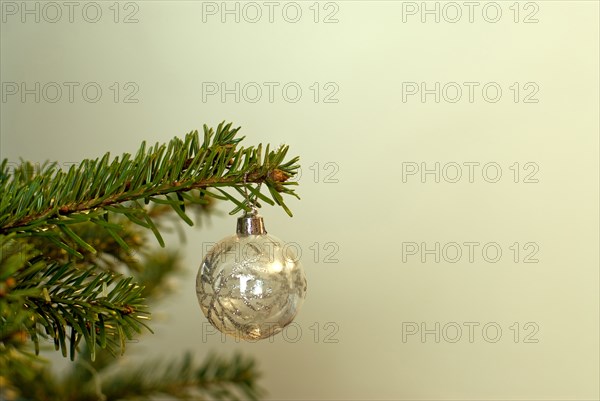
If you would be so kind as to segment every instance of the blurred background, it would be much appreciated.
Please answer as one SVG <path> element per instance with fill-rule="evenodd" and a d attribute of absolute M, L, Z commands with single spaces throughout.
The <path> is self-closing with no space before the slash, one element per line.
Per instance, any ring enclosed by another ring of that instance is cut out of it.
<path fill-rule="evenodd" d="M 290 200 L 291 219 L 279 208 L 262 208 L 268 231 L 300 249 L 308 281 L 308 297 L 294 324 L 272 339 L 250 344 L 220 337 L 203 316 L 195 296 L 195 276 L 206 247 L 235 231 L 235 217 L 228 216 L 229 204 L 199 228 L 186 228 L 186 243 L 173 236 L 168 245 L 182 250 L 188 269 L 172 284 L 177 291 L 153 312 L 155 333 L 130 346 L 122 364 L 132 363 L 138 356 L 179 354 L 188 349 L 200 358 L 212 351 L 228 355 L 237 349 L 258 359 L 269 399 L 599 399 L 599 282 L 598 217 L 599 4 L 591 1 L 477 2 L 328 1 L 266 2 L 137 1 L 102 2 L 2 2 L 0 156 L 15 161 L 20 157 L 36 162 L 52 159 L 67 166 L 84 158 L 135 151 L 142 140 L 158 143 L 225 120 L 243 128 L 244 144 L 289 144 L 291 154 L 301 156 L 300 201 Z"/>

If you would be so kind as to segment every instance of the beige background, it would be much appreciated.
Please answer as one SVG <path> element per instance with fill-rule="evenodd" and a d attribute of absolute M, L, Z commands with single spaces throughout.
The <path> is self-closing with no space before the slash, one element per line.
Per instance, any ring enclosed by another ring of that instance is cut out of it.
<path fill-rule="evenodd" d="M 246 144 L 285 143 L 302 158 L 301 201 L 289 201 L 295 215 L 291 220 L 278 208 L 263 209 L 268 231 L 301 247 L 309 285 L 308 297 L 294 327 L 271 342 L 240 344 L 209 332 L 195 297 L 194 280 L 204 244 L 233 233 L 235 220 L 225 213 L 200 230 L 189 228 L 187 244 L 169 243 L 183 249 L 189 269 L 177 283 L 177 294 L 157 309 L 156 335 L 130 347 L 125 363 L 143 354 L 171 354 L 192 350 L 199 358 L 213 349 L 225 354 L 239 349 L 258 358 L 271 399 L 599 399 L 598 206 L 598 32 L 598 3 L 594 1 L 479 2 L 469 23 L 467 5 L 457 2 L 464 16 L 454 24 L 454 4 L 427 2 L 427 7 L 441 11 L 439 24 L 429 15 L 403 13 L 423 4 L 391 1 L 342 1 L 318 4 L 320 22 L 314 23 L 314 2 L 297 2 L 302 14 L 298 23 L 287 22 L 280 13 L 284 7 L 294 19 L 294 4 L 278 2 L 271 24 L 263 1 L 257 3 L 264 14 L 259 22 L 251 23 L 255 9 L 241 7 L 239 24 L 232 15 L 202 15 L 222 3 L 145 1 L 119 4 L 116 24 L 113 2 L 98 2 L 102 15 L 97 23 L 86 22 L 79 2 L 70 23 L 67 8 L 54 24 L 55 11 L 40 4 L 40 22 L 31 14 L 21 20 L 20 2 L 3 2 L 1 38 L 1 157 L 39 161 L 50 159 L 66 163 L 111 152 L 135 151 L 142 140 L 161 141 L 226 119 L 242 126 Z M 265 92 L 258 103 L 247 102 L 255 92 L 242 93 L 238 104 L 230 94 L 222 103 L 218 95 L 203 97 L 203 83 L 259 83 Z M 436 103 L 433 95 L 403 97 L 403 82 L 425 82 L 428 88 L 454 81 L 465 90 L 456 104 L 444 100 L 455 95 L 449 91 Z M 436 244 L 461 243 L 462 259 L 451 264 L 455 249 L 449 245 L 437 264 L 432 254 L 403 255 L 411 242 L 433 249 Z M 433 175 L 401 176 L 409 162 L 432 169 L 437 161 L 445 174 L 437 184 Z M 40 81 L 40 101 L 8 92 L 23 81 L 31 88 Z M 279 90 L 290 81 L 303 89 L 298 103 L 287 102 Z M 104 91 L 96 104 L 84 99 L 80 88 L 93 81 Z M 481 87 L 491 81 L 503 90 L 495 104 L 482 98 Z M 480 167 L 495 162 L 503 171 L 498 183 L 487 182 Z M 489 242 L 503 250 L 497 263 L 486 262 L 480 250 Z M 452 162 L 462 166 L 463 177 L 456 183 L 447 182 L 454 176 Z M 279 82 L 272 103 L 263 82 Z M 78 82 L 72 104 L 63 82 Z M 470 264 L 464 242 L 479 242 Z M 483 19 L 483 7 L 491 20 L 497 7 L 503 13 L 496 24 Z M 50 82 L 61 84 L 64 93 L 54 104 L 50 102 L 56 95 Z M 464 82 L 479 82 L 471 103 Z M 524 103 L 525 95 L 537 86 L 536 103 Z M 467 175 L 469 162 L 480 162 L 470 183 Z M 137 87 L 136 103 L 124 103 L 124 96 Z M 522 182 L 537 165 L 536 183 Z M 423 324 L 430 334 L 406 332 Z M 335 104 L 322 101 L 336 87 Z M 538 263 L 522 263 L 533 249 Z M 319 82 L 320 96 L 315 104 L 313 82 Z M 519 182 L 514 183 L 514 162 L 519 162 Z M 513 99 L 515 81 L 520 89 L 518 103 Z M 331 12 L 338 23 L 322 22 Z M 115 104 L 113 82 L 121 88 Z M 87 8 L 86 18 L 94 19 L 94 8 Z M 512 245 L 519 242 L 518 264 Z M 539 22 L 523 23 L 528 14 Z M 128 14 L 138 22 L 122 23 Z"/>

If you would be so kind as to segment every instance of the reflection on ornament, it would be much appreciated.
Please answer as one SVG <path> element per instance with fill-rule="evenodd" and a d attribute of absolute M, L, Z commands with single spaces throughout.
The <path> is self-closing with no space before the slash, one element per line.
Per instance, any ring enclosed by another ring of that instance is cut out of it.
<path fill-rule="evenodd" d="M 237 234 L 224 239 L 211 248 L 203 260 L 197 275 L 196 286 L 197 295 L 202 311 L 212 325 L 222 332 L 238 338 L 250 340 L 263 339 L 278 333 L 294 319 L 305 298 L 307 285 L 303 270 L 298 256 L 291 247 L 286 247 L 284 242 L 266 232 L 262 218 L 254 212 L 238 218 Z"/>

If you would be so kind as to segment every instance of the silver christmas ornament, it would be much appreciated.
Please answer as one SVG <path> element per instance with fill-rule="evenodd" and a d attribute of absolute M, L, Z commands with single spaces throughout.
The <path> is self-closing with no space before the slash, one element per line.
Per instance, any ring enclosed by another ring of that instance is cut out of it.
<path fill-rule="evenodd" d="M 235 337 L 248 340 L 264 339 L 276 334 L 293 321 L 305 298 L 307 286 L 304 272 L 294 248 L 266 232 L 263 219 L 254 211 L 238 218 L 236 234 L 222 240 L 212 247 L 204 258 L 199 269 L 196 282 L 197 295 L 202 311 L 212 325 L 222 332 Z"/>

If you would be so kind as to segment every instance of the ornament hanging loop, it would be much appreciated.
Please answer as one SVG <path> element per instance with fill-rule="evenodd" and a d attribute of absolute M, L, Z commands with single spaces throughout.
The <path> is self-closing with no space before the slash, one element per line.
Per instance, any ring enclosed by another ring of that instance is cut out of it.
<path fill-rule="evenodd" d="M 247 204 L 251 207 L 251 212 L 245 211 L 244 215 L 238 218 L 236 231 L 238 235 L 246 236 L 249 235 L 263 235 L 267 234 L 264 224 L 263 218 L 258 213 L 256 202 L 256 198 L 253 202 L 250 199 L 247 188 L 247 172 L 244 176 L 244 192 Z"/>
<path fill-rule="evenodd" d="M 247 181 L 248 173 L 244 173 L 244 194 L 246 202 L 250 207 L 251 209 L 251 214 L 253 215 L 257 215 L 258 211 L 256 197 L 255 197 L 253 201 L 250 198 L 247 187 L 248 185 Z M 260 183 L 258 189 L 256 190 L 260 191 Z M 247 211 L 246 214 L 248 214 Z"/>

